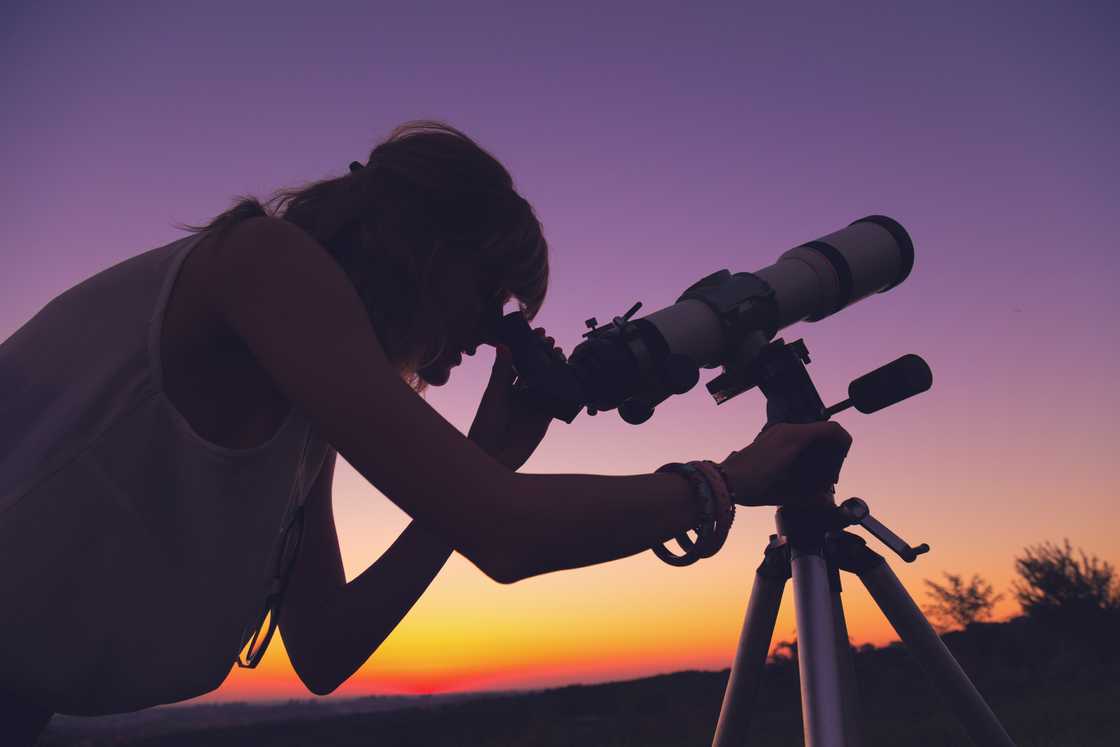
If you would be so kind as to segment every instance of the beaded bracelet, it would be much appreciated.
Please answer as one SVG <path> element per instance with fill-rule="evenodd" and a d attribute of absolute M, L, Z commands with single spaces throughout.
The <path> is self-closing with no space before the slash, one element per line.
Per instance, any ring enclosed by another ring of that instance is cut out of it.
<path fill-rule="evenodd" d="M 725 469 L 721 463 L 709 462 L 714 466 L 722 477 L 728 489 L 729 495 L 731 499 L 733 507 L 738 503 L 737 497 L 734 490 L 733 490 L 731 482 L 726 473 Z"/>
<path fill-rule="evenodd" d="M 685 531 L 675 537 L 685 554 L 681 556 L 672 555 L 666 548 L 659 546 L 653 551 L 666 562 L 676 565 L 688 565 L 700 557 L 710 557 L 721 549 L 727 537 L 735 515 L 735 496 L 723 466 L 708 460 L 702 460 L 683 465 L 678 464 L 666 465 L 657 471 L 674 471 L 685 475 L 693 484 L 697 498 L 711 496 L 713 500 L 712 511 L 701 509 L 701 525 L 707 524 L 710 517 L 712 531 L 705 532 L 697 529 L 698 539 L 694 542 Z M 695 479 L 697 472 L 703 479 L 704 486 Z M 696 471 L 690 473 L 689 467 Z"/>
<path fill-rule="evenodd" d="M 688 464 L 697 468 L 705 479 L 716 500 L 715 515 L 715 530 L 704 544 L 692 541 L 685 532 L 675 537 L 685 551 L 692 551 L 695 544 L 700 545 L 696 550 L 702 558 L 713 556 L 723 545 L 734 519 L 735 511 L 734 494 L 731 490 L 724 472 L 713 461 L 692 461 Z"/>
<path fill-rule="evenodd" d="M 670 463 L 656 469 L 656 473 L 672 472 L 685 476 L 693 487 L 693 492 L 699 506 L 699 518 L 696 528 L 698 538 L 695 543 L 684 533 L 679 534 L 676 538 L 684 553 L 678 556 L 661 543 L 653 545 L 652 550 L 662 561 L 675 566 L 685 566 L 696 562 L 700 557 L 699 546 L 708 544 L 708 539 L 715 530 L 715 499 L 711 488 L 707 480 L 695 466 L 678 463 Z"/>
<path fill-rule="evenodd" d="M 725 478 L 711 461 L 705 460 L 691 463 L 697 467 L 709 482 L 716 499 L 716 530 L 710 538 L 708 543 L 700 548 L 701 557 L 711 557 L 722 547 L 727 537 L 734 518 L 734 504 L 732 500 L 730 490 Z"/>
<path fill-rule="evenodd" d="M 733 522 L 737 511 L 738 497 L 732 486 L 731 480 L 729 479 L 725 470 L 721 463 L 711 462 L 722 478 L 727 489 L 731 505 L 731 517 L 728 525 Z"/>

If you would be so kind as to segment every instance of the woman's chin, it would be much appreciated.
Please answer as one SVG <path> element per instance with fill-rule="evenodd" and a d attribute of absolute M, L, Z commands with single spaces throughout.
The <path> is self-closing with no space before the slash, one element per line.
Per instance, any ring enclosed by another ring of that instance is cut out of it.
<path fill-rule="evenodd" d="M 419 377 L 432 386 L 441 386 L 447 383 L 450 377 L 451 369 L 459 365 L 462 361 L 462 355 L 457 353 L 452 357 L 443 357 L 434 362 L 429 366 L 423 367 L 418 371 Z"/>

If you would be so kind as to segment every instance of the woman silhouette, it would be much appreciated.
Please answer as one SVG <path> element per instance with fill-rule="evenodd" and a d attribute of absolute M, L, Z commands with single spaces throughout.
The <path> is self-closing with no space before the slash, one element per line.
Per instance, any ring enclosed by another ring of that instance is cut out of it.
<path fill-rule="evenodd" d="M 833 440 L 846 451 L 851 437 L 836 423 L 774 427 L 723 461 L 634 476 L 518 474 L 550 423 L 514 397 L 511 358 L 499 345 L 488 387 L 466 438 L 417 395 L 427 385 L 444 385 L 463 354 L 490 343 L 489 328 L 510 299 L 532 320 L 546 295 L 548 252 L 539 223 L 502 165 L 464 134 L 438 122 L 402 125 L 345 175 L 280 193 L 264 204 L 248 197 L 190 235 L 112 266 L 60 294 L 0 346 L 0 707 L 7 743 L 31 743 L 54 712 L 91 715 L 127 711 L 197 696 L 218 687 L 235 661 L 254 667 L 277 625 L 299 678 L 316 694 L 330 693 L 367 659 L 421 595 L 454 549 L 499 583 L 631 556 L 696 527 L 696 551 L 719 549 L 733 506 L 775 503 L 794 458 L 815 440 Z M 331 510 L 331 482 L 337 453 L 414 519 L 383 557 L 350 582 L 345 581 Z"/>

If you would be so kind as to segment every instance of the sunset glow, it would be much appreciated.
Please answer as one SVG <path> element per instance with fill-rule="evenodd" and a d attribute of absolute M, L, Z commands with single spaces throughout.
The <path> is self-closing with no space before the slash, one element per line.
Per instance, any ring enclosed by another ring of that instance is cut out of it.
<path fill-rule="evenodd" d="M 29 3 L 2 33 L 5 106 L 2 185 L 7 207 L 0 278 L 0 340 L 7 337 L 55 296 L 98 270 L 183 236 L 171 223 L 201 223 L 232 205 L 232 198 L 340 175 L 402 121 L 434 117 L 461 128 L 506 164 L 545 228 L 552 260 L 549 296 L 536 320 L 568 352 L 580 341 L 586 318 L 609 319 L 642 300 L 640 316 L 671 304 L 693 282 L 718 269 L 753 271 L 773 263 L 781 252 L 874 213 L 905 225 L 916 245 L 915 268 L 906 283 L 815 324 L 799 324 L 778 333 L 786 342 L 804 338 L 813 360 L 807 368 L 827 405 L 845 399 L 847 382 L 908 352 L 923 356 L 934 372 L 932 390 L 873 415 L 845 412 L 836 417 L 855 437 L 836 495 L 863 497 L 881 522 L 931 553 L 908 565 L 872 539 L 920 605 L 925 603 L 923 580 L 978 572 L 1004 594 L 996 618 L 1015 615 L 1013 561 L 1027 544 L 1063 539 L 1118 564 L 1120 518 L 1113 470 L 1120 433 L 1116 195 L 1120 193 L 1114 23 L 1086 9 L 974 8 L 967 23 L 935 4 L 854 9 L 842 4 L 692 9 L 686 4 L 527 7 L 468 3 L 433 13 L 420 2 L 289 14 L 267 5 L 230 15 L 223 4 L 191 12 L 141 4 L 117 11 L 80 4 L 62 11 Z M 731 665 L 755 571 L 774 521 L 772 508 L 741 509 L 726 546 L 717 556 L 686 568 L 669 567 L 647 552 L 612 563 L 499 585 L 457 554 L 381 648 L 331 697 L 538 688 Z M 665 402 L 647 424 L 630 427 L 612 412 L 554 424 L 524 473 L 643 474 L 669 461 L 720 459 L 750 442 L 764 423 L 764 399 L 753 390 L 717 407 L 702 385 L 717 372 L 705 371 L 697 388 Z M 335 515 L 348 578 L 374 562 L 409 522 L 404 513 L 340 459 L 334 482 Z M 236 670 L 202 701 L 313 697 L 297 678 L 278 635 L 258 670 Z M 466 433 L 486 382 L 494 351 L 484 347 L 426 400 L 460 431 Z M 845 612 L 853 642 L 883 645 L 896 636 L 854 576 L 845 576 Z M 774 641 L 795 638 L 792 589 L 787 587 Z"/>

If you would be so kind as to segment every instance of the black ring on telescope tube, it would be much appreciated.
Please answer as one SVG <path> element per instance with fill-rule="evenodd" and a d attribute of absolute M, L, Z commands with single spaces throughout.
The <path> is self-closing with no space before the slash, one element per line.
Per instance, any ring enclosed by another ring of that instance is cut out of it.
<path fill-rule="evenodd" d="M 901 254 L 901 258 L 899 275 L 895 281 L 880 291 L 880 293 L 888 291 L 903 282 L 911 272 L 914 262 L 914 246 L 912 240 L 903 226 L 896 221 L 888 217 L 879 215 L 871 215 L 852 222 L 849 226 L 864 222 L 876 224 L 888 231 L 898 244 Z"/>
<path fill-rule="evenodd" d="M 836 272 L 839 284 L 836 304 L 833 308 L 822 314 L 808 320 L 816 321 L 841 310 L 850 302 L 853 290 L 853 280 L 850 267 L 842 253 L 832 246 L 822 241 L 811 241 L 801 246 L 805 248 L 815 250 L 828 260 Z"/>
<path fill-rule="evenodd" d="M 654 363 L 667 357 L 671 352 L 667 342 L 655 324 L 643 318 L 631 320 L 631 324 L 641 340 L 645 345 Z"/>

